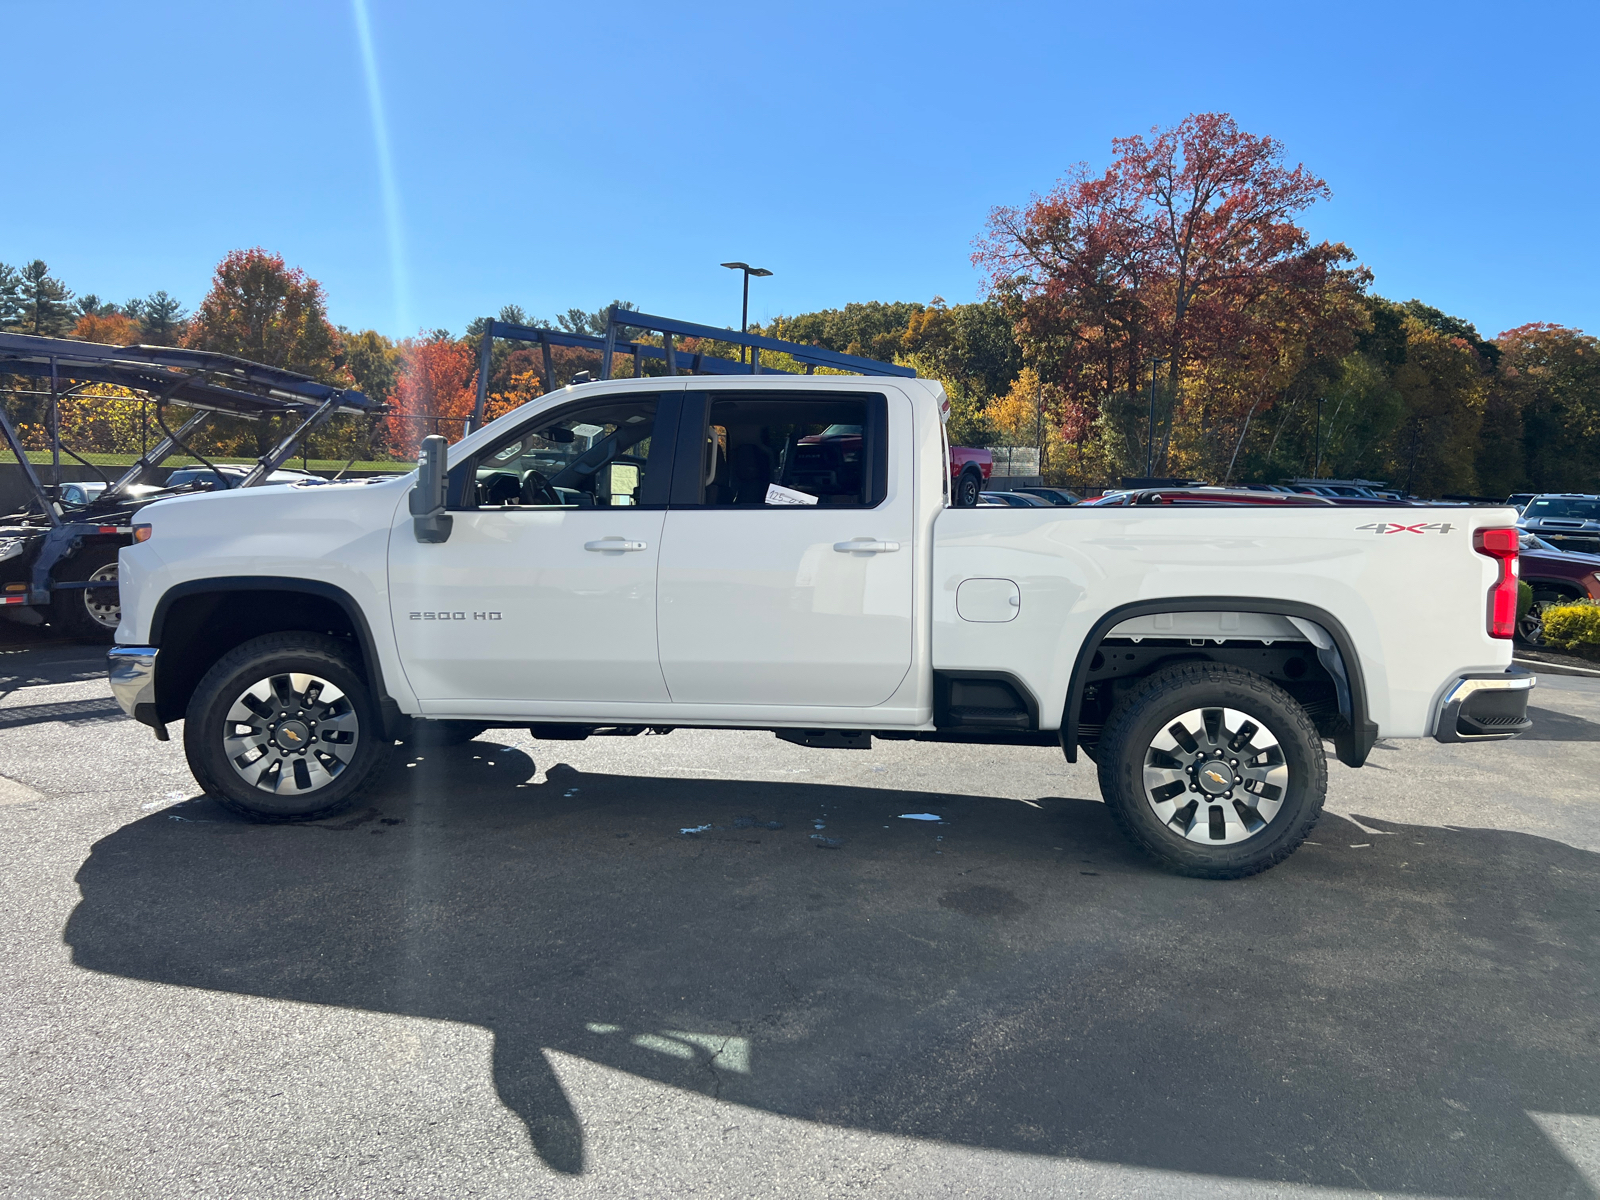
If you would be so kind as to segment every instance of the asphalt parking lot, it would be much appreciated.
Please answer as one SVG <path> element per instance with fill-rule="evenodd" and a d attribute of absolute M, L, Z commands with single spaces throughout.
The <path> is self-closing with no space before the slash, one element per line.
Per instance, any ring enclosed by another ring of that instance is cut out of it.
<path fill-rule="evenodd" d="M 1361 772 L 1332 764 L 1328 812 L 1309 844 L 1279 869 L 1240 883 L 1201 882 L 1161 875 L 1124 848 L 1099 803 L 1092 770 L 1053 751 L 879 744 L 872 752 L 807 750 L 743 731 L 549 743 L 508 731 L 422 758 L 399 754 L 372 805 L 312 826 L 256 827 L 197 797 L 177 741 L 159 745 L 110 701 L 99 648 L 12 640 L 0 646 L 0 864 L 6 898 L 0 995 L 0 1194 L 22 1196 L 1312 1196 L 1594 1197 L 1600 1181 L 1600 680 L 1545 677 L 1534 699 L 1537 730 L 1519 742 L 1474 747 L 1382 742 Z"/>

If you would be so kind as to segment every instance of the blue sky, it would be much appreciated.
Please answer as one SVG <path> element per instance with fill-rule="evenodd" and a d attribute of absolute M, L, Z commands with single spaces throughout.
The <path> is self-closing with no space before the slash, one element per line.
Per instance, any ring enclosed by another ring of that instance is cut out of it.
<path fill-rule="evenodd" d="M 1225 110 L 1328 180 L 1334 198 L 1306 218 L 1314 235 L 1348 242 L 1391 298 L 1417 297 L 1475 322 L 1486 335 L 1535 319 L 1600 330 L 1595 64 L 1600 4 L 1031 4 L 586 5 L 365 3 L 394 186 L 387 198 L 354 2 L 56 4 L 3 1 L 12 165 L 0 194 L 0 262 L 42 258 L 76 291 L 119 300 L 165 287 L 192 308 L 228 249 L 262 244 L 324 283 L 336 322 L 396 335 L 465 323 L 511 302 L 538 316 L 626 297 L 648 310 L 719 324 L 738 322 L 738 276 L 716 264 L 738 258 L 776 272 L 752 284 L 752 320 L 868 299 L 975 299 L 981 283 L 967 256 L 991 206 L 1023 202 L 1078 160 L 1104 165 L 1111 137 L 1177 122 L 1190 111 Z"/>

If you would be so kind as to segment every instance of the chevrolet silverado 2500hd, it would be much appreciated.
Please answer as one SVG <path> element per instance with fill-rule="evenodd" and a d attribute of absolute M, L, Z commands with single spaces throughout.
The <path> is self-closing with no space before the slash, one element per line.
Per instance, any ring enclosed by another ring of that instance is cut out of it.
<path fill-rule="evenodd" d="M 570 737 L 686 726 L 768 729 L 803 745 L 869 748 L 874 738 L 1052 743 L 1096 762 L 1103 796 L 1123 832 L 1162 865 L 1202 877 L 1242 877 L 1280 862 L 1307 836 L 1324 803 L 1326 739 L 1344 763 L 1359 767 L 1377 737 L 1494 740 L 1523 732 L 1531 677 L 1511 665 L 1518 539 L 1511 510 L 1326 506 L 954 508 L 939 385 L 917 379 L 764 376 L 624 380 L 573 385 L 525 405 L 450 446 L 429 438 L 415 475 L 363 483 L 274 487 L 165 500 L 144 510 L 139 542 L 121 552 L 122 622 L 109 669 L 122 706 L 165 738 L 167 722 L 183 719 L 185 752 L 199 784 L 226 805 L 266 821 L 323 817 L 372 786 L 394 742 L 418 735 L 463 739 L 494 725 Z M 835 426 L 860 426 L 859 439 L 821 436 Z"/>

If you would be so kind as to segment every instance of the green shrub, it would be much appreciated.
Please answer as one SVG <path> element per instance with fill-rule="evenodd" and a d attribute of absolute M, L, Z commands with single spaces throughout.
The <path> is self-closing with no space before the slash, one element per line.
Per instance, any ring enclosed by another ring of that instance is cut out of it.
<path fill-rule="evenodd" d="M 1542 614 L 1544 643 L 1558 649 L 1573 651 L 1588 657 L 1600 655 L 1600 604 L 1588 601 L 1545 607 Z"/>
<path fill-rule="evenodd" d="M 1530 612 L 1533 602 L 1533 591 L 1531 585 L 1519 579 L 1518 586 L 1518 599 L 1516 615 L 1519 622 Z"/>

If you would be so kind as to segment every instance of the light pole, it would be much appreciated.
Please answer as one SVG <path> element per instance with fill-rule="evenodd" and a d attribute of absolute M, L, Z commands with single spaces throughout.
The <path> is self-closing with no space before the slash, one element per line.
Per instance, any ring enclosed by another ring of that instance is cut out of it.
<path fill-rule="evenodd" d="M 741 334 L 747 333 L 748 319 L 749 280 L 751 276 L 762 277 L 770 277 L 774 272 L 763 268 L 752 267 L 742 262 L 726 262 L 719 265 L 729 269 L 740 269 L 743 273 L 743 298 L 741 318 Z M 747 348 L 741 345 L 741 362 L 746 361 Z"/>
<path fill-rule="evenodd" d="M 1158 365 L 1165 362 L 1165 359 L 1152 357 L 1151 361 L 1151 373 L 1150 396 L 1147 441 L 1147 462 L 1146 479 L 1151 478 L 1153 469 L 1153 451 L 1155 416 L 1156 384 L 1156 372 Z"/>
<path fill-rule="evenodd" d="M 1319 397 L 1317 401 L 1314 478 L 1320 479 L 1320 468 L 1322 456 L 1321 425 L 1322 410 L 1325 398 Z"/>

